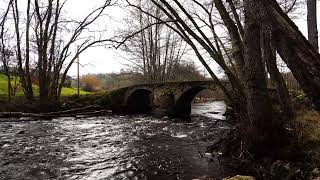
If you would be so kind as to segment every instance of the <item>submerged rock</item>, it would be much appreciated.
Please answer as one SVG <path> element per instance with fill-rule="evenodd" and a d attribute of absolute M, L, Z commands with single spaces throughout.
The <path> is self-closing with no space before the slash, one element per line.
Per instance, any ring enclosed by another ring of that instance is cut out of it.
<path fill-rule="evenodd" d="M 3 148 L 7 148 L 11 146 L 10 144 L 5 144 L 1 147 Z"/>
<path fill-rule="evenodd" d="M 20 135 L 25 134 L 25 130 L 21 130 L 17 132 L 16 135 Z"/>
<path fill-rule="evenodd" d="M 224 112 L 223 116 L 232 116 L 234 113 L 234 111 L 232 107 L 228 106 L 227 107 L 225 113 Z"/>
<path fill-rule="evenodd" d="M 6 166 L 10 164 L 10 162 L 5 162 L 1 165 Z"/>

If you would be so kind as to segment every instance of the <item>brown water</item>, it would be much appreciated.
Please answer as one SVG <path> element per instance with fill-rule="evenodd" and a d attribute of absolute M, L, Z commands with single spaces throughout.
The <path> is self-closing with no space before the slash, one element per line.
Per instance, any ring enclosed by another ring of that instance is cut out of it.
<path fill-rule="evenodd" d="M 77 119 L 73 118 L 61 118 L 50 121 L 18 122 L 0 122 L 0 179 L 102 179 L 146 179 L 150 180 L 165 179 L 189 179 L 205 175 L 219 177 L 227 174 L 228 170 L 221 165 L 218 158 L 206 152 L 207 146 L 217 141 L 229 126 L 224 120 L 225 103 L 221 102 L 212 102 L 210 103 L 202 103 L 193 105 L 192 116 L 188 122 L 179 122 L 166 118 L 161 119 L 149 116 L 122 116 L 116 115 L 112 116 Z"/>

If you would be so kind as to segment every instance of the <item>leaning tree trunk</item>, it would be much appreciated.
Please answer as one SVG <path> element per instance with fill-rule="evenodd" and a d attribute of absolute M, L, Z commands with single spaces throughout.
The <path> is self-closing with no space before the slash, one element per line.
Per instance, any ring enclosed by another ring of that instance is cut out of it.
<path fill-rule="evenodd" d="M 270 38 L 270 33 L 268 34 L 262 33 L 262 40 L 263 58 L 266 63 L 267 69 L 270 75 L 270 77 L 275 86 L 277 93 L 282 113 L 283 117 L 282 115 L 284 121 L 292 120 L 294 117 L 294 113 L 292 104 L 288 89 L 286 83 L 278 69 L 277 65 L 276 52 L 272 46 L 270 41 L 271 37 Z"/>
<path fill-rule="evenodd" d="M 278 128 L 272 117 L 272 106 L 269 98 L 266 79 L 265 74 L 265 68 L 263 64 L 262 57 L 260 37 L 260 31 L 261 27 L 259 23 L 254 19 L 254 13 L 251 9 L 252 4 L 256 0 L 248 0 L 245 5 L 245 25 L 244 44 L 245 66 L 244 76 L 245 84 L 245 89 L 247 102 L 247 106 L 248 120 L 244 120 L 241 127 L 244 139 L 248 147 L 256 153 L 264 153 L 267 148 L 264 148 L 270 146 L 275 142 L 273 137 L 276 137 Z"/>
<path fill-rule="evenodd" d="M 256 0 L 252 5 L 252 10 L 255 12 L 254 15 L 257 21 L 269 27 L 269 28 L 264 29 L 267 33 L 271 30 L 272 35 L 273 43 L 276 49 L 281 57 L 286 63 L 306 94 L 314 104 L 318 112 L 320 112 L 320 55 L 301 33 L 298 28 L 288 16 L 283 12 L 278 3 L 274 0 Z"/>
<path fill-rule="evenodd" d="M 319 49 L 318 42 L 318 38 L 317 21 L 317 4 L 316 0 L 307 0 L 307 15 L 308 33 L 308 39 L 309 41 L 314 47 L 318 52 Z"/>

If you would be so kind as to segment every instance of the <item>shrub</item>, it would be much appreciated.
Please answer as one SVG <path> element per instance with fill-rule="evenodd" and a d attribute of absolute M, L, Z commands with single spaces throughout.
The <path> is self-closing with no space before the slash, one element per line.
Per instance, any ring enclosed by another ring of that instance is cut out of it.
<path fill-rule="evenodd" d="M 81 81 L 81 86 L 83 90 L 91 92 L 95 92 L 101 90 L 102 84 L 100 80 L 96 77 L 92 75 L 87 75 L 83 77 L 82 76 L 80 83 Z"/>

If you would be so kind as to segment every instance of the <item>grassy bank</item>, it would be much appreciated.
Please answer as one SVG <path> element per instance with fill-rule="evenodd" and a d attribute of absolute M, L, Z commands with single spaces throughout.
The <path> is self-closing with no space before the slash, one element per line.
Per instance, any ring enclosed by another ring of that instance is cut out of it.
<path fill-rule="evenodd" d="M 7 98 L 8 96 L 8 91 L 7 78 L 4 74 L 0 74 L 0 98 L 3 99 Z M 62 91 L 61 95 L 64 96 L 69 96 L 76 95 L 77 93 L 77 88 L 66 88 L 66 87 L 62 89 Z M 17 88 L 16 95 L 18 97 L 24 96 L 23 95 L 23 91 L 21 87 L 21 86 Z M 39 88 L 36 84 L 34 87 L 33 85 L 33 89 L 35 96 L 38 96 L 39 94 Z M 80 95 L 86 95 L 91 93 L 86 91 L 85 91 L 81 89 L 80 90 Z"/>
<path fill-rule="evenodd" d="M 296 119 L 292 123 L 292 127 L 288 129 L 290 133 L 289 134 L 290 139 L 288 144 L 282 148 L 279 153 L 278 161 L 272 164 L 271 168 L 275 179 L 320 179 L 319 164 L 320 166 L 320 114 L 314 110 L 307 108 L 302 109 L 298 110 Z"/>

